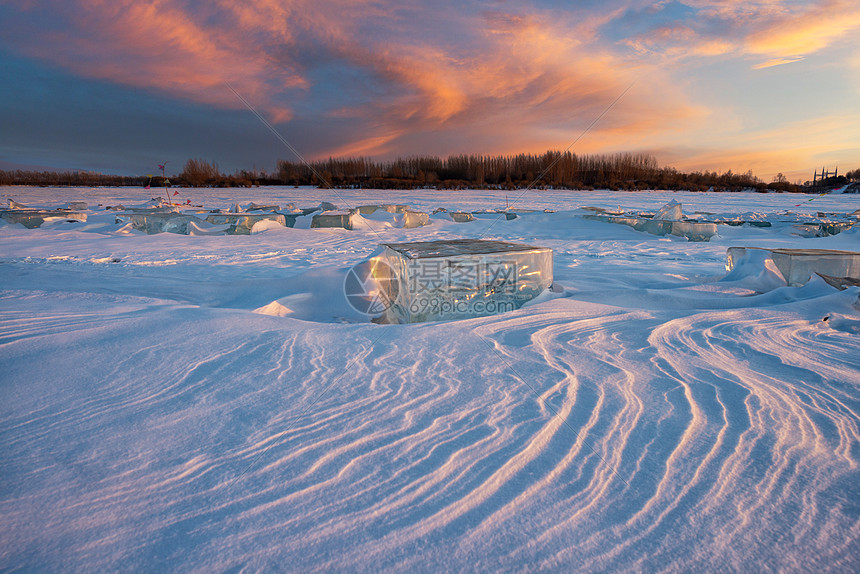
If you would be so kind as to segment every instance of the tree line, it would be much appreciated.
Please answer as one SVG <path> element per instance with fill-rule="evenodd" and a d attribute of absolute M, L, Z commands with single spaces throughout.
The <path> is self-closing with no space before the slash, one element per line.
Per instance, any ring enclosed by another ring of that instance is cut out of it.
<path fill-rule="evenodd" d="M 148 176 L 132 176 L 108 175 L 90 171 L 56 171 L 0 170 L 0 185 L 20 185 L 50 187 L 62 187 L 66 186 L 83 187 L 118 186 L 142 186 L 147 184 Z"/>
<path fill-rule="evenodd" d="M 71 171 L 0 170 L 0 185 L 21 185 L 41 187 L 116 187 L 130 186 L 141 187 L 148 185 L 152 187 L 174 186 L 191 187 L 250 187 L 254 185 L 280 185 L 280 182 L 267 176 L 265 172 L 242 170 L 230 175 L 226 175 L 219 172 L 216 165 L 202 160 L 188 160 L 182 173 L 165 177 L 157 175 L 126 176 L 79 170 Z"/>
<path fill-rule="evenodd" d="M 577 155 L 570 152 L 548 151 L 544 154 L 490 155 L 453 155 L 444 159 L 433 156 L 415 156 L 386 161 L 377 161 L 367 158 L 332 158 L 306 164 L 283 160 L 278 162 L 275 178 L 284 185 L 329 185 L 337 187 L 383 189 L 432 188 L 447 189 L 487 188 L 518 189 L 529 187 L 540 189 L 579 189 L 642 190 L 649 189 L 737 191 L 744 190 L 795 192 L 809 191 L 811 184 L 790 183 L 782 176 L 768 183 L 755 176 L 751 170 L 743 173 L 707 171 L 682 172 L 672 167 L 660 167 L 654 155 L 639 153 Z M 841 177 L 846 182 L 860 180 L 860 168 Z M 843 182 L 827 180 L 822 186 L 837 186 Z"/>
<path fill-rule="evenodd" d="M 743 173 L 700 171 L 685 173 L 671 167 L 660 167 L 654 156 L 640 153 L 578 155 L 570 152 L 548 151 L 542 154 L 492 155 L 453 155 L 443 159 L 435 156 L 413 156 L 381 161 L 363 157 L 333 158 L 306 163 L 279 160 L 274 173 L 263 170 L 240 170 L 231 175 L 222 174 L 216 163 L 197 158 L 187 160 L 181 173 L 170 177 L 167 183 L 159 176 L 116 176 L 92 172 L 0 171 L 0 185 L 69 186 L 153 186 L 172 185 L 199 187 L 246 187 L 260 185 L 310 185 L 360 189 L 404 189 L 425 188 L 448 189 L 513 189 L 529 187 L 540 189 L 596 189 L 629 190 L 662 189 L 704 191 L 738 191 L 748 189 L 789 192 L 810 191 L 811 184 L 791 183 L 780 173 L 769 184 L 756 177 L 751 170 Z M 832 180 L 825 180 L 816 189 L 860 180 L 860 168 Z"/>

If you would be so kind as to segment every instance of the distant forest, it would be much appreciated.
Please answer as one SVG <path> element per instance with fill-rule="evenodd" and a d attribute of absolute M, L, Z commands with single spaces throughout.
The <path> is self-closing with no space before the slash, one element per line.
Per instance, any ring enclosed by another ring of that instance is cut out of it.
<path fill-rule="evenodd" d="M 523 154 L 510 156 L 454 155 L 444 159 L 432 156 L 416 156 L 380 162 L 369 158 L 332 158 L 307 164 L 280 160 L 274 173 L 263 170 L 240 170 L 231 175 L 222 174 L 216 164 L 202 159 L 188 159 L 181 174 L 169 176 L 167 183 L 161 176 L 120 176 L 81 171 L 0 171 L 0 185 L 67 186 L 141 186 L 242 187 L 266 185 L 310 185 L 357 189 L 519 189 L 529 187 L 540 189 L 579 189 L 644 190 L 648 189 L 736 191 L 752 189 L 759 191 L 806 192 L 833 187 L 860 180 L 860 168 L 820 182 L 816 185 L 791 183 L 780 173 L 770 182 L 764 182 L 749 171 L 743 173 L 698 171 L 685 173 L 671 167 L 660 167 L 654 157 L 647 154 L 623 153 L 580 156 L 569 152 L 549 151 L 541 155 Z"/>

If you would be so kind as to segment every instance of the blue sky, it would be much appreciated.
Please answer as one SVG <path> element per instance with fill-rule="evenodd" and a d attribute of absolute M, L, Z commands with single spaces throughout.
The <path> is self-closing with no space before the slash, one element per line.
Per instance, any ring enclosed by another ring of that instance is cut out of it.
<path fill-rule="evenodd" d="M 225 85 L 228 81 L 308 159 L 360 154 L 380 159 L 413 154 L 514 153 L 564 149 L 626 89 L 630 91 L 572 148 L 576 153 L 652 152 L 661 164 L 686 169 L 753 171 L 765 180 L 782 171 L 793 180 L 808 180 L 815 168 L 860 168 L 860 42 L 860 7 L 842 0 L 657 2 L 613 0 L 595 2 L 239 0 L 198 1 L 0 0 L 0 126 L 0 166 L 40 166 L 134 174 L 152 173 L 155 164 L 167 161 L 177 171 L 192 156 L 214 161 L 226 172 L 254 167 L 272 170 L 278 159 L 294 159 Z"/>

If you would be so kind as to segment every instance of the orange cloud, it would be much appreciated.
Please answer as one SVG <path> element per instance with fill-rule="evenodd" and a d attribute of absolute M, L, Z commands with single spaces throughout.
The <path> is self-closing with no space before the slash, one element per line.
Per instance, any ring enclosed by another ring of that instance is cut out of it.
<path fill-rule="evenodd" d="M 330 25 L 339 19 L 357 13 L 373 1 L 328 1 L 324 7 L 311 0 L 219 0 L 215 3 L 174 0 L 48 0 L 39 4 L 39 9 L 63 15 L 64 25 L 60 30 L 24 29 L 14 47 L 30 55 L 55 63 L 77 74 L 166 93 L 193 101 L 231 108 L 243 106 L 223 83 L 230 82 L 249 100 L 256 103 L 277 122 L 292 118 L 291 108 L 277 101 L 283 90 L 307 91 L 311 86 L 300 62 L 293 56 L 301 39 L 296 37 L 297 32 L 312 29 L 322 41 L 337 42 L 341 25 Z M 36 19 L 35 6 L 24 5 L 23 14 L 32 8 Z"/>
<path fill-rule="evenodd" d="M 10 26 L 10 39 L 2 42 L 85 76 L 99 78 L 222 108 L 241 108 L 241 104 L 224 84 L 226 80 L 274 123 L 300 118 L 308 126 L 319 120 L 343 130 L 315 150 L 316 155 L 419 153 L 434 146 L 443 153 L 539 151 L 566 147 L 638 77 L 636 87 L 595 125 L 574 151 L 587 152 L 657 148 L 681 137 L 689 149 L 695 134 L 727 133 L 736 138 L 746 127 L 731 124 L 731 115 L 709 120 L 709 110 L 685 95 L 695 77 L 680 76 L 677 66 L 666 66 L 666 59 L 695 63 L 713 58 L 760 59 L 756 69 L 792 62 L 841 38 L 860 22 L 857 9 L 844 0 L 828 0 L 805 7 L 783 1 L 693 0 L 683 3 L 698 10 L 696 18 L 673 22 L 664 17 L 653 30 L 635 37 L 608 41 L 603 35 L 634 5 L 628 0 L 610 0 L 598 9 L 538 10 L 533 7 L 512 7 L 510 12 L 481 11 L 483 4 L 463 3 L 462 10 L 445 12 L 431 3 L 396 3 L 391 0 L 217 0 L 208 3 L 191 0 L 46 0 L 42 3 L 60 15 L 63 23 L 55 29 Z M 644 15 L 667 9 L 659 3 Z"/>
<path fill-rule="evenodd" d="M 805 58 L 802 56 L 796 56 L 794 57 L 787 57 L 777 58 L 760 63 L 753 66 L 753 69 L 762 69 L 797 62 L 802 60 Z"/>
<path fill-rule="evenodd" d="M 396 82 L 406 89 L 398 106 L 400 114 L 406 119 L 416 116 L 420 116 L 435 122 L 444 122 L 454 115 L 464 110 L 468 103 L 467 86 L 464 86 L 464 73 L 462 64 L 440 49 L 430 46 L 415 48 L 406 46 L 398 49 L 396 54 L 386 50 L 380 55 L 366 54 L 367 61 L 375 61 L 375 72 Z"/>
<path fill-rule="evenodd" d="M 703 114 L 702 110 L 688 104 L 677 90 L 663 88 L 672 84 L 662 70 L 638 69 L 597 45 L 585 43 L 581 35 L 553 19 L 553 15 L 515 15 L 492 13 L 470 22 L 469 27 L 478 30 L 483 42 L 479 53 L 462 53 L 459 46 L 443 47 L 419 45 L 398 49 L 396 53 L 354 47 L 350 52 L 371 71 L 399 84 L 402 88 L 383 109 L 377 101 L 363 111 L 338 109 L 340 115 L 352 117 L 368 114 L 383 114 L 392 122 L 409 126 L 395 137 L 363 138 L 357 147 L 364 153 L 382 154 L 411 133 L 458 134 L 448 152 L 479 152 L 493 153 L 566 147 L 638 76 L 647 74 L 650 81 L 643 81 L 589 133 L 589 140 L 619 148 L 646 137 L 649 130 L 675 130 L 683 120 Z M 343 146 L 325 153 L 338 154 L 353 147 Z M 474 130 L 480 130 L 480 138 L 473 137 Z"/>
<path fill-rule="evenodd" d="M 404 134 L 402 130 L 394 130 L 387 133 L 351 142 L 345 145 L 329 150 L 327 155 L 331 157 L 362 157 L 371 156 L 394 152 L 397 151 L 388 147 L 398 137 Z"/>
<path fill-rule="evenodd" d="M 685 24 L 676 24 L 669 26 L 663 26 L 644 34 L 625 40 L 624 44 L 632 48 L 639 54 L 655 54 L 672 59 L 683 59 L 720 56 L 736 51 L 736 45 L 730 39 L 715 37 L 704 34 Z"/>
<path fill-rule="evenodd" d="M 785 13 L 768 22 L 764 26 L 748 36 L 746 42 L 746 50 L 751 54 L 769 55 L 781 58 L 795 58 L 821 50 L 860 26 L 860 7 L 855 1 L 832 0 L 818 4 L 814 4 L 796 12 Z"/>
<path fill-rule="evenodd" d="M 82 0 L 75 5 L 55 3 L 56 12 L 67 14 L 68 25 L 62 30 L 36 37 L 20 47 L 29 54 L 59 64 L 77 74 L 167 93 L 186 99 L 226 107 L 241 106 L 223 83 L 228 81 L 237 86 L 251 99 L 260 99 L 268 90 L 268 78 L 275 78 L 283 86 L 294 88 L 307 88 L 307 81 L 294 70 L 287 68 L 274 69 L 263 50 L 244 40 L 238 32 L 227 29 L 213 29 L 205 25 L 207 13 L 204 8 L 191 12 L 179 3 L 153 0 L 127 1 Z M 290 117 L 290 109 L 274 104 L 268 110 L 273 116 Z"/>
<path fill-rule="evenodd" d="M 584 118 L 595 117 L 639 72 L 600 44 L 597 30 L 620 13 L 623 8 L 572 17 L 563 23 L 555 12 L 525 14 L 479 13 L 452 16 L 451 25 L 469 31 L 474 45 L 468 49 L 430 37 L 414 37 L 397 4 L 370 0 L 364 2 L 296 0 L 219 0 L 213 4 L 183 2 L 179 0 L 81 0 L 73 2 L 55 0 L 49 4 L 69 22 L 57 37 L 44 34 L 35 41 L 18 43 L 30 54 L 49 60 L 77 73 L 222 107 L 237 108 L 242 106 L 223 82 L 228 82 L 273 121 L 284 121 L 294 116 L 296 101 L 314 95 L 314 60 L 342 62 L 366 77 L 379 94 L 371 100 L 334 108 L 339 115 L 357 118 L 383 115 L 389 123 L 405 123 L 412 130 L 465 130 L 483 122 L 501 121 L 527 128 L 541 125 L 578 126 Z M 647 117 L 655 119 L 682 116 L 690 111 L 680 96 L 638 102 Z M 391 137 L 379 134 L 357 136 L 355 149 L 383 149 Z M 360 32 L 368 21 L 379 28 L 374 36 Z M 428 5 L 426 16 L 437 8 Z"/>
<path fill-rule="evenodd" d="M 829 0 L 800 4 L 780 0 L 748 1 L 744 0 L 708 1 L 691 0 L 684 3 L 697 9 L 696 18 L 687 22 L 678 22 L 658 27 L 645 33 L 626 39 L 622 42 L 642 54 L 654 54 L 674 59 L 685 59 L 732 54 L 751 56 L 765 56 L 769 59 L 753 66 L 755 70 L 793 62 L 827 47 L 860 27 L 860 7 L 852 0 Z"/>

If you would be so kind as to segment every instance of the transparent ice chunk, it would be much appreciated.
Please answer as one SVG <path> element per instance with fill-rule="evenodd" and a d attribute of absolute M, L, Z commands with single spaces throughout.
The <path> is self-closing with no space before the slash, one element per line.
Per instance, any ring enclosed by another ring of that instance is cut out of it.
<path fill-rule="evenodd" d="M 812 223 L 798 224 L 793 226 L 796 234 L 806 238 L 821 237 L 826 237 L 838 234 L 852 228 L 855 224 L 852 222 L 816 222 Z"/>
<path fill-rule="evenodd" d="M 465 223 L 469 222 L 474 221 L 474 217 L 471 213 L 467 212 L 452 211 L 448 213 L 452 220 L 458 223 Z"/>
<path fill-rule="evenodd" d="M 202 236 L 225 235 L 229 232 L 230 225 L 225 224 L 221 225 L 214 225 L 208 222 L 203 221 L 199 222 L 195 221 L 188 221 L 186 231 L 187 235 L 196 236 Z"/>
<path fill-rule="evenodd" d="M 404 323 L 459 319 L 490 315 L 517 309 L 549 288 L 553 280 L 553 258 L 551 249 L 509 242 L 464 239 L 408 243 L 383 244 L 371 260 L 385 292 L 381 295 L 389 304 L 384 316 L 389 323 Z"/>
<path fill-rule="evenodd" d="M 281 210 L 280 206 L 276 204 L 259 204 L 252 202 L 245 207 L 245 211 L 259 211 L 276 212 Z"/>
<path fill-rule="evenodd" d="M 751 256 L 753 252 L 767 252 L 771 261 L 782 275 L 789 286 L 801 286 L 808 282 L 814 273 L 840 278 L 860 278 L 860 253 L 846 251 L 815 249 L 767 249 L 752 247 L 730 247 L 727 251 L 727 258 L 726 269 L 730 271 Z"/>
<path fill-rule="evenodd" d="M 123 222 L 126 223 L 130 222 L 135 230 L 142 231 L 147 234 L 155 234 L 165 232 L 180 234 L 188 234 L 188 222 L 202 223 L 202 220 L 192 215 L 184 215 L 173 212 L 152 212 L 148 213 L 127 213 L 115 216 L 117 223 Z"/>
<path fill-rule="evenodd" d="M 250 213 L 242 213 L 212 214 L 206 217 L 206 221 L 214 225 L 229 225 L 228 234 L 235 235 L 249 235 L 254 225 L 260 221 L 272 221 L 282 226 L 286 226 L 286 221 L 285 216 L 281 214 L 268 212 Z"/>
<path fill-rule="evenodd" d="M 429 215 L 425 213 L 413 210 L 405 205 L 367 205 L 359 207 L 352 211 L 356 211 L 364 218 L 372 221 L 389 222 L 393 227 L 402 228 L 414 228 L 423 226 L 429 224 Z M 352 228 L 356 227 L 354 220 Z"/>
<path fill-rule="evenodd" d="M 422 212 L 410 210 L 406 210 L 396 216 L 396 223 L 399 227 L 402 223 L 402 228 L 414 228 L 423 226 L 429 224 L 429 214 Z"/>
<path fill-rule="evenodd" d="M 43 210 L 23 208 L 15 208 L 6 210 L 0 210 L 0 218 L 12 224 L 19 224 L 31 229 L 40 227 L 45 221 L 52 220 L 87 221 L 87 214 L 78 211 L 59 209 L 61 210 Z M 11 205 L 13 200 L 9 200 Z"/>
<path fill-rule="evenodd" d="M 179 210 L 173 207 L 147 207 L 145 208 L 132 208 L 122 209 L 128 214 L 137 214 L 141 215 L 152 214 L 175 214 L 179 213 Z M 122 207 L 121 205 L 116 207 Z"/>
<path fill-rule="evenodd" d="M 311 222 L 311 228 L 341 228 L 350 230 L 354 229 L 356 220 L 357 211 L 353 210 L 329 210 L 319 214 L 314 215 Z"/>
<path fill-rule="evenodd" d="M 709 241 L 713 236 L 717 235 L 717 226 L 713 223 L 678 221 L 665 222 L 666 223 L 671 223 L 671 228 L 669 232 L 672 235 L 686 238 L 690 241 Z"/>
<path fill-rule="evenodd" d="M 616 217 L 601 215 L 584 215 L 583 219 L 595 220 L 619 224 L 627 225 L 636 230 L 662 236 L 667 235 L 672 235 L 686 238 L 690 241 L 708 241 L 717 234 L 717 224 L 711 223 L 663 220 L 635 217 Z"/>
<path fill-rule="evenodd" d="M 653 219 L 656 220 L 672 220 L 674 221 L 681 220 L 683 217 L 681 204 L 672 199 L 656 213 Z"/>
<path fill-rule="evenodd" d="M 380 205 L 367 205 L 359 206 L 357 209 L 361 215 L 370 215 L 378 211 L 382 211 L 390 213 L 403 213 L 409 209 L 408 205 L 390 204 L 382 204 Z"/>

